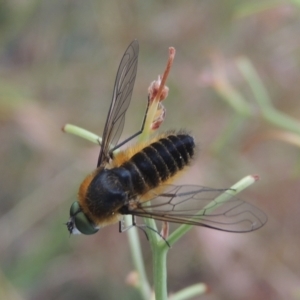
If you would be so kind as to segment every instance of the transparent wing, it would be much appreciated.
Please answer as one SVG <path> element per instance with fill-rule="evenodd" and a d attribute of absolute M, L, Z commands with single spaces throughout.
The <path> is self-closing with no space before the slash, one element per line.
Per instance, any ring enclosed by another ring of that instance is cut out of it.
<path fill-rule="evenodd" d="M 116 146 L 123 130 L 125 119 L 125 114 L 129 106 L 135 81 L 137 69 L 138 59 L 139 45 L 137 40 L 134 40 L 128 47 L 123 56 L 119 66 L 115 81 L 112 100 L 102 136 L 102 142 L 98 160 L 97 167 L 108 162 L 110 146 Z"/>
<path fill-rule="evenodd" d="M 172 185 L 166 185 L 155 190 L 150 191 L 151 197 L 147 192 L 147 199 L 140 198 L 136 204 L 131 207 L 127 213 L 135 215 L 169 222 L 186 224 L 202 226 L 229 232 L 249 232 L 257 229 L 263 226 L 267 221 L 267 217 L 264 213 L 254 206 L 231 195 L 233 191 L 224 189 L 214 189 L 206 187 L 190 185 L 184 185 L 180 186 Z"/>

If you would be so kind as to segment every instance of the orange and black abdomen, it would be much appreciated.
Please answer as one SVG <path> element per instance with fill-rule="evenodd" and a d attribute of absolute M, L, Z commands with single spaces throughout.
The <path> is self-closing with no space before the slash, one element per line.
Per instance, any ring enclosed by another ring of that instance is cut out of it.
<path fill-rule="evenodd" d="M 154 142 L 149 145 L 131 157 L 129 161 L 124 163 L 119 167 L 128 170 L 131 175 L 131 179 L 133 191 L 133 194 L 142 194 L 164 182 L 188 165 L 194 154 L 195 146 L 194 139 L 189 135 L 185 133 L 174 133 L 165 136 Z"/>

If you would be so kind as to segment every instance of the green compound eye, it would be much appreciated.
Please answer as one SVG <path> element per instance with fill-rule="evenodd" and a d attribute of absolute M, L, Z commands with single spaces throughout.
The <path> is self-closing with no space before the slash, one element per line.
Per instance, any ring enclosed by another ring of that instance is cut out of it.
<path fill-rule="evenodd" d="M 79 203 L 80 202 L 77 201 L 73 202 L 73 203 L 70 208 L 70 217 L 75 217 L 75 215 L 81 211 L 81 209 L 79 205 Z"/>
<path fill-rule="evenodd" d="M 73 218 L 73 221 L 75 224 L 76 229 L 83 234 L 88 235 L 95 234 L 97 231 L 98 233 L 99 228 L 96 228 L 93 222 L 90 221 L 85 214 L 81 211 L 78 201 L 76 201 L 71 205 L 70 212 L 70 217 Z"/>
<path fill-rule="evenodd" d="M 74 218 L 75 225 L 78 230 L 79 231 L 83 234 L 88 235 L 94 234 L 94 233 L 98 232 L 99 228 L 95 228 L 95 226 L 86 216 L 83 212 L 78 212 Z"/>

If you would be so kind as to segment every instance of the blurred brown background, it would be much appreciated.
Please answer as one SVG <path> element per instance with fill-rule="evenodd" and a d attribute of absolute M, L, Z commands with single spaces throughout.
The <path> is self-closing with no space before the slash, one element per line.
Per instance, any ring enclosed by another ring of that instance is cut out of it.
<path fill-rule="evenodd" d="M 171 90 L 166 101 L 167 117 L 161 129 L 186 128 L 191 131 L 199 143 L 201 151 L 195 164 L 180 182 L 227 188 L 247 174 L 259 174 L 262 179 L 239 196 L 266 212 L 269 218 L 268 223 L 258 231 L 246 234 L 233 234 L 195 227 L 169 251 L 168 285 L 170 293 L 197 282 L 206 282 L 212 291 L 200 299 L 300 299 L 300 186 L 299 125 L 296 120 L 291 126 L 294 130 L 283 128 L 286 122 L 279 117 L 277 126 L 263 117 L 257 99 L 238 66 L 241 58 L 249 60 L 258 73 L 274 107 L 280 112 L 297 120 L 300 116 L 300 1 L 235 1 L 231 0 L 159 1 L 85 1 L 1 0 L 0 5 L 0 150 L 1 155 L 0 190 L 0 299 L 65 299 L 140 299 L 140 295 L 125 283 L 126 276 L 133 268 L 126 234 L 119 234 L 117 225 L 105 228 L 93 236 L 69 236 L 65 225 L 80 182 L 96 165 L 99 148 L 88 142 L 62 132 L 61 127 L 68 121 L 101 135 L 111 98 L 116 71 L 123 53 L 130 42 L 136 37 L 141 43 L 137 78 L 123 136 L 128 136 L 137 130 L 141 123 L 146 103 L 148 85 L 164 70 L 169 46 L 176 47 L 176 58 L 167 84 Z M 147 240 L 141 235 L 144 256 L 149 277 L 152 283 L 151 252 Z M 249 108 L 250 114 L 243 115 L 234 110 L 236 96 Z"/>

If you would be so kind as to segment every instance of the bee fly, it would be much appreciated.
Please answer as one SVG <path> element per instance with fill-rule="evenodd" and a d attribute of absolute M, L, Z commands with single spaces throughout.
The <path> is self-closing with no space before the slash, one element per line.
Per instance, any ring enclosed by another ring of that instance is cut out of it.
<path fill-rule="evenodd" d="M 193 137 L 184 131 L 169 131 L 144 144 L 138 144 L 123 151 L 113 152 L 143 132 L 149 104 L 146 111 L 141 129 L 129 138 L 118 144 L 124 125 L 125 115 L 130 103 L 137 70 L 139 45 L 137 40 L 134 40 L 125 51 L 117 72 L 112 99 L 102 137 L 102 141 L 96 170 L 89 174 L 81 184 L 78 195 L 79 200 L 73 203 L 70 209 L 70 218 L 66 225 L 71 234 L 80 233 L 88 235 L 96 233 L 101 227 L 118 222 L 121 224 L 122 215 L 128 214 L 133 216 L 133 225 L 135 225 L 135 216 L 150 218 L 164 221 L 202 226 L 230 232 L 247 232 L 255 230 L 264 225 L 267 219 L 264 213 L 254 206 L 234 197 L 224 203 L 214 200 L 225 189 L 215 189 L 193 185 L 171 185 L 173 179 L 191 163 L 195 153 L 195 143 Z M 204 209 L 209 202 L 210 209 Z M 120 224 L 120 231 L 124 231 L 124 229 Z"/>

